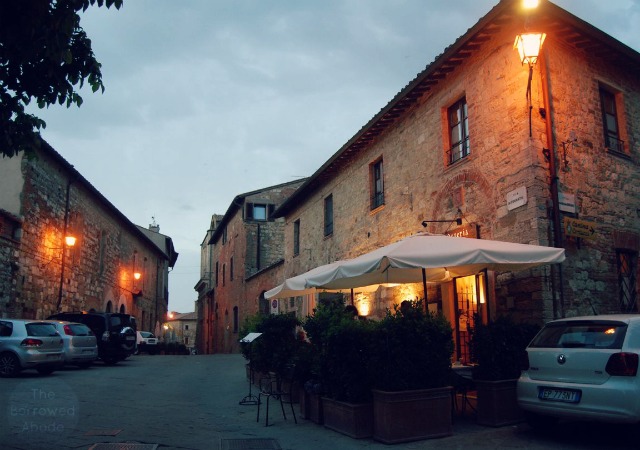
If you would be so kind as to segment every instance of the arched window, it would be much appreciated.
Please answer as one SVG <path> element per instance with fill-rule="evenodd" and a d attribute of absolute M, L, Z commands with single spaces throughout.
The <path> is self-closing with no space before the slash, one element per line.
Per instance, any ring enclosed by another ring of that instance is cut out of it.
<path fill-rule="evenodd" d="M 110 313 L 111 311 L 112 313 L 112 302 L 110 301 L 108 301 L 106 305 L 106 312 Z"/>
<path fill-rule="evenodd" d="M 125 306 L 123 303 L 120 307 L 120 313 L 124 314 L 125 312 Z"/>

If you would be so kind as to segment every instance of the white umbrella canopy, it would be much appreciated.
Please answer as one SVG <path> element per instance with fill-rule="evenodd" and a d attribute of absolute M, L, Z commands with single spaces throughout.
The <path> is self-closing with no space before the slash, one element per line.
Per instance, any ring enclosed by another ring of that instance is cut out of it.
<path fill-rule="evenodd" d="M 497 271 L 517 271 L 548 264 L 559 263 L 565 260 L 564 249 L 499 241 L 454 237 L 424 233 L 420 233 L 349 260 L 339 261 L 329 270 L 311 271 L 299 276 L 305 278 L 305 288 L 344 289 L 383 283 L 415 283 L 427 281 L 436 282 L 446 281 L 452 277 L 460 277 L 476 274 L 485 269 Z"/>
<path fill-rule="evenodd" d="M 264 295 L 266 299 L 277 298 L 284 298 L 298 296 L 320 292 L 338 292 L 352 288 L 342 288 L 330 289 L 311 287 L 307 285 L 307 278 L 321 275 L 330 277 L 344 261 L 337 261 L 332 263 L 320 266 L 302 274 L 286 279 L 283 283 L 270 290 L 266 291 Z M 367 286 L 357 286 L 359 292 L 376 290 L 379 286 Z"/>

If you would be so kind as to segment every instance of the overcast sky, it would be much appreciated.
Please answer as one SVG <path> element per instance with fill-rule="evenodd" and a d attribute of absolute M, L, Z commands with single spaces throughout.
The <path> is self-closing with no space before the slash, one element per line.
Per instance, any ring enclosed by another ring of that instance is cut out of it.
<path fill-rule="evenodd" d="M 48 123 L 42 136 L 93 185 L 134 223 L 146 227 L 155 219 L 162 233 L 171 237 L 180 256 L 170 276 L 170 310 L 192 312 L 197 295 L 193 288 L 199 279 L 200 246 L 214 213 L 224 214 L 233 198 L 239 194 L 311 175 L 422 70 L 493 7 L 497 0 L 125 0 L 122 9 L 91 8 L 80 18 L 102 67 L 105 94 L 84 92 L 82 108 L 53 107 L 34 111 Z M 640 51 L 640 0 L 556 0 L 557 4 L 635 49 Z"/>

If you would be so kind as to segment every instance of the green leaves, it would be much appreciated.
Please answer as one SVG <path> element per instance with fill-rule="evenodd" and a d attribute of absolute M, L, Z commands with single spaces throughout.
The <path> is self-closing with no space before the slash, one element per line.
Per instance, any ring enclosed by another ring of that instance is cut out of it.
<path fill-rule="evenodd" d="M 73 104 L 80 107 L 84 101 L 75 88 L 81 89 L 86 79 L 94 92 L 104 91 L 100 64 L 96 59 L 91 47 L 91 42 L 81 27 L 78 13 L 93 5 L 120 8 L 124 0 L 41 0 L 37 1 L 0 1 L 0 100 L 0 154 L 11 157 L 21 151 L 31 152 L 40 146 L 39 130 L 47 125 L 39 118 L 24 113 L 24 107 L 34 99 L 40 109 L 56 104 L 69 106 Z"/>

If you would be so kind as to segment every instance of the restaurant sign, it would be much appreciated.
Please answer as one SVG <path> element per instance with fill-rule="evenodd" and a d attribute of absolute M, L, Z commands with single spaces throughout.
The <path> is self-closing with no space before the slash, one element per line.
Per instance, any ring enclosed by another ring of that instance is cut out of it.
<path fill-rule="evenodd" d="M 478 237 L 477 232 L 477 228 L 476 224 L 468 224 L 461 226 L 453 229 L 447 230 L 444 234 L 448 236 L 455 237 L 476 238 Z"/>

